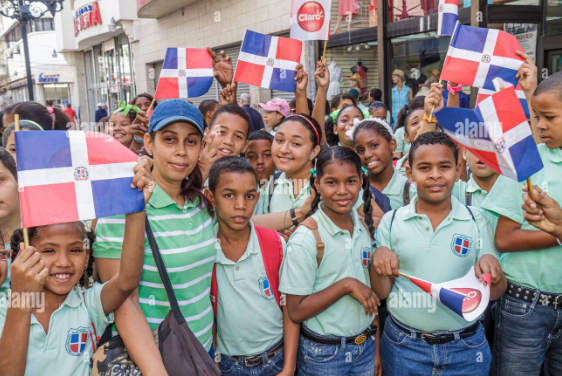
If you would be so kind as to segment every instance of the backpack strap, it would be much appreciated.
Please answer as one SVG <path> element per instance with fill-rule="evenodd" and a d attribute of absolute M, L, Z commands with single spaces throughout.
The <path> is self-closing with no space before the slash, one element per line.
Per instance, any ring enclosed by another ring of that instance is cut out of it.
<path fill-rule="evenodd" d="M 218 288 L 216 276 L 216 262 L 213 266 L 211 283 L 210 298 L 214 313 L 214 317 L 216 318 L 217 316 L 218 302 Z"/>
<path fill-rule="evenodd" d="M 411 184 L 409 180 L 406 180 L 403 191 L 403 206 L 409 205 L 410 201 L 410 188 Z"/>
<path fill-rule="evenodd" d="M 273 194 L 275 191 L 276 187 L 278 184 L 279 183 L 278 180 L 282 173 L 280 170 L 279 172 L 275 173 L 271 184 L 271 188 L 267 187 L 268 190 L 269 188 L 269 198 L 268 209 L 268 213 L 271 213 L 270 209 L 271 201 Z"/>
<path fill-rule="evenodd" d="M 281 308 L 280 294 L 279 289 L 279 271 L 281 267 L 283 259 L 283 247 L 280 239 L 280 235 L 275 231 L 270 229 L 254 226 L 257 236 L 267 277 L 272 291 L 279 307 Z"/>
<path fill-rule="evenodd" d="M 97 348 L 96 344 L 100 339 L 101 338 L 97 336 L 96 328 L 94 323 L 92 319 L 91 322 L 91 323 L 93 331 L 93 336 L 91 331 L 89 333 L 92 343 L 93 349 L 94 354 L 95 353 Z M 85 297 L 85 292 L 83 292 L 83 300 L 86 307 L 87 307 L 87 305 Z M 95 341 L 94 339 L 95 336 Z"/>
<path fill-rule="evenodd" d="M 323 258 L 325 248 L 325 244 L 322 240 L 318 231 L 318 224 L 313 218 L 309 217 L 303 221 L 300 225 L 305 227 L 312 231 L 314 237 L 316 242 L 317 254 L 317 263 L 319 267 Z"/>
<path fill-rule="evenodd" d="M 465 205 L 471 216 L 473 221 L 476 223 L 476 220 L 474 215 L 470 208 L 469 209 L 468 205 Z"/>

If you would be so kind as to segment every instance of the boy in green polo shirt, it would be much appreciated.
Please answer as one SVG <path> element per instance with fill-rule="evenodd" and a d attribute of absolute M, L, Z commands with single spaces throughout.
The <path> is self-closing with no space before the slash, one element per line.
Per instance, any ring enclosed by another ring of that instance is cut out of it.
<path fill-rule="evenodd" d="M 429 296 L 406 278 L 399 278 L 399 271 L 435 283 L 440 283 L 463 277 L 474 266 L 477 278 L 486 273 L 491 273 L 491 300 L 496 299 L 505 291 L 506 281 L 497 258 L 490 227 L 481 210 L 464 206 L 451 194 L 460 170 L 457 148 L 445 133 L 429 132 L 418 137 L 410 149 L 409 156 L 410 164 L 407 168 L 408 177 L 417 185 L 417 195 L 409 205 L 388 213 L 383 218 L 377 230 L 377 247 L 371 268 L 372 288 L 380 298 L 386 298 L 389 314 L 381 341 L 381 355 L 385 375 L 429 375 L 437 372 L 442 375 L 466 375 L 469 368 L 469 375 L 488 375 L 491 358 L 490 350 L 482 327 L 477 320 L 468 322 Z M 458 237 L 469 240 L 468 250 L 460 252 L 452 245 Z"/>
<path fill-rule="evenodd" d="M 561 331 L 562 309 L 562 249 L 560 241 L 550 234 L 536 229 L 523 217 L 521 188 L 526 182 L 519 183 L 501 176 L 482 207 L 499 215 L 495 238 L 498 251 L 502 253 L 501 262 L 508 281 L 508 290 L 494 309 L 496 328 L 494 342 L 494 358 L 493 373 L 499 375 L 539 375 L 543 362 L 548 375 L 562 375 L 562 338 Z M 532 184 L 547 192 L 559 204 L 562 200 L 562 72 L 554 74 L 536 85 L 537 69 L 527 55 L 521 54 L 526 60 L 520 71 L 522 86 L 538 119 L 538 133 L 543 143 L 537 146 L 544 168 L 530 177 Z"/>
<path fill-rule="evenodd" d="M 217 352 L 220 356 L 220 368 L 223 373 L 242 375 L 286 376 L 293 375 L 295 370 L 300 326 L 289 319 L 286 308 L 280 309 L 281 300 L 277 288 L 282 257 L 286 250 L 285 244 L 276 231 L 256 227 L 250 220 L 259 198 L 257 177 L 253 168 L 246 160 L 236 157 L 226 157 L 213 164 L 209 177 L 209 189 L 204 193 L 215 206 L 218 223 L 216 267 L 211 292 L 216 304 L 217 329 L 216 334 Z M 269 257 L 271 250 L 277 248 L 277 268 L 268 268 L 273 262 Z"/>

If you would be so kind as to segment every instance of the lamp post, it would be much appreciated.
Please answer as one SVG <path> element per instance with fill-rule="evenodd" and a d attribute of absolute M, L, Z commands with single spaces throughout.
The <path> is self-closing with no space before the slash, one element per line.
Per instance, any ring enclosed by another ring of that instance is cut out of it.
<path fill-rule="evenodd" d="M 27 34 L 27 21 L 39 19 L 49 12 L 54 17 L 55 13 L 63 9 L 63 0 L 0 0 L 0 14 L 6 17 L 12 18 L 18 21 L 20 25 L 23 40 L 26 69 L 28 92 L 29 100 L 34 101 L 33 82 L 31 74 L 31 67 Z"/>

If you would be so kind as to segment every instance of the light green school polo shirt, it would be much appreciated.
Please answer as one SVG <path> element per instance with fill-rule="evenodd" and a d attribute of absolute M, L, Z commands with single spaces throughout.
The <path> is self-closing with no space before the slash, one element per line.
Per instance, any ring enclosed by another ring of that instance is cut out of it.
<path fill-rule="evenodd" d="M 454 197 L 457 197 L 462 204 L 467 204 L 466 199 L 466 193 L 471 193 L 471 206 L 477 207 L 481 208 L 483 204 L 487 199 L 489 195 L 485 190 L 481 188 L 472 176 L 471 176 L 468 182 L 457 182 L 460 186 L 459 195 Z M 484 214 L 486 218 L 490 224 L 493 232 L 495 233 L 495 231 L 499 217 L 500 216 L 496 213 L 484 210 Z M 464 195 L 461 193 L 464 189 Z M 492 189 L 494 190 L 495 185 Z"/>
<path fill-rule="evenodd" d="M 316 260 L 317 252 L 315 239 L 312 231 L 303 226 L 299 226 L 288 241 L 287 253 L 282 266 L 280 289 L 284 294 L 299 295 L 309 295 L 325 289 L 346 277 L 354 278 L 370 287 L 369 269 L 368 269 L 372 255 L 372 249 L 370 236 L 360 221 L 356 210 L 352 211 L 354 225 L 353 234 L 336 226 L 322 210 L 323 204 L 318 209 L 312 216 L 318 224 L 318 231 L 325 245 L 324 255 L 319 268 Z M 345 295 L 339 300 L 320 314 L 305 321 L 304 325 L 313 331 L 321 335 L 350 336 L 357 335 L 366 329 L 374 320 L 374 316 L 365 315 L 364 308 L 360 303 L 349 295 Z"/>
<path fill-rule="evenodd" d="M 488 254 L 497 255 L 490 226 L 479 208 L 470 207 L 476 221 L 473 220 L 467 208 L 452 196 L 452 210 L 434 232 L 430 221 L 426 214 L 416 214 L 417 196 L 409 205 L 397 210 L 392 227 L 390 225 L 393 212 L 386 213 L 377 229 L 376 237 L 378 246 L 390 248 L 400 259 L 400 272 L 434 283 L 440 283 L 463 277 L 482 255 Z M 399 321 L 418 330 L 431 332 L 458 330 L 472 325 L 443 305 L 435 300 L 405 277 L 396 278 L 387 302 L 388 311 Z M 458 239 L 469 241 L 468 249 L 464 248 L 457 252 L 454 245 Z M 479 237 L 482 245 L 478 247 Z"/>
<path fill-rule="evenodd" d="M 397 209 L 403 206 L 403 194 L 405 185 L 407 178 L 399 172 L 399 169 L 393 167 L 393 175 L 387 185 L 382 192 L 385 195 L 390 199 L 391 209 Z M 415 188 L 414 184 L 410 184 L 410 200 L 412 200 L 415 195 Z"/>
<path fill-rule="evenodd" d="M 405 127 L 403 126 L 396 130 L 393 137 L 396 141 L 397 145 L 397 147 L 395 151 L 397 153 L 403 153 L 403 155 L 407 155 L 408 154 L 411 147 L 411 145 L 405 141 L 404 135 L 405 131 Z"/>
<path fill-rule="evenodd" d="M 261 354 L 281 340 L 283 336 L 283 314 L 276 301 L 269 284 L 257 235 L 252 222 L 250 220 L 251 232 L 246 251 L 236 263 L 226 257 L 219 245 L 217 252 L 216 271 L 218 290 L 217 336 L 217 351 L 228 356 L 245 356 Z M 280 237 L 285 255 L 286 251 L 285 242 Z"/>
<path fill-rule="evenodd" d="M 105 315 L 100 296 L 103 286 L 102 284 L 95 284 L 91 288 L 84 290 L 71 290 L 59 308 L 51 316 L 47 333 L 32 313 L 31 320 L 25 376 L 50 375 L 75 375 L 87 376 L 91 374 L 90 359 L 93 354 L 93 347 L 91 335 L 93 335 L 92 321 L 94 323 L 97 335 L 101 336 L 107 326 L 113 322 L 113 313 Z M 3 330 L 8 307 L 8 300 L 3 296 L 0 300 L 0 334 Z M 84 303 L 83 292 L 85 296 L 86 304 Z"/>
<path fill-rule="evenodd" d="M 212 218 L 204 207 L 197 202 L 188 202 L 185 208 L 181 207 L 157 185 L 147 207 L 147 214 L 156 240 L 173 286 L 176 298 L 191 330 L 208 351 L 212 341 L 213 313 L 209 296 L 212 271 L 216 256 L 215 245 L 216 241 Z M 148 240 L 145 237 L 145 254 L 143 272 L 139 288 L 139 303 L 152 329 L 156 328 L 163 320 L 170 310 L 170 305 L 156 266 Z M 120 259 L 125 225 L 124 216 L 99 219 L 96 230 L 98 236 L 93 246 L 95 258 Z"/>
<path fill-rule="evenodd" d="M 506 253 L 502 253 L 501 261 L 503 270 L 507 278 L 511 281 L 521 285 L 548 292 L 557 293 L 562 293 L 562 275 L 561 271 L 562 259 L 562 245 L 545 249 Z M 504 216 L 520 224 L 522 230 L 540 231 L 524 220 L 522 208 L 522 187 L 526 182 L 519 183 L 504 176 L 500 176 L 482 207 L 497 214 Z M 549 149 L 543 144 L 539 144 L 538 149 L 544 166 L 542 170 L 531 176 L 531 182 L 548 193 L 557 203 L 562 203 L 562 149 Z"/>
<path fill-rule="evenodd" d="M 409 155 L 407 154 L 406 153 L 403 157 L 398 160 L 395 166 L 395 170 L 396 168 L 400 174 L 407 178 L 407 175 L 405 170 L 405 166 L 404 164 Z"/>

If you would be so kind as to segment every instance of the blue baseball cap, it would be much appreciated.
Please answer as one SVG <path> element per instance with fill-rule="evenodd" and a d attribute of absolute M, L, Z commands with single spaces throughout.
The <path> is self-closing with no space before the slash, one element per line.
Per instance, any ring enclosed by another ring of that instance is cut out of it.
<path fill-rule="evenodd" d="M 159 104 L 155 109 L 151 116 L 148 131 L 149 135 L 174 122 L 187 122 L 195 126 L 203 136 L 204 132 L 203 118 L 197 107 L 181 99 L 174 99 Z"/>

